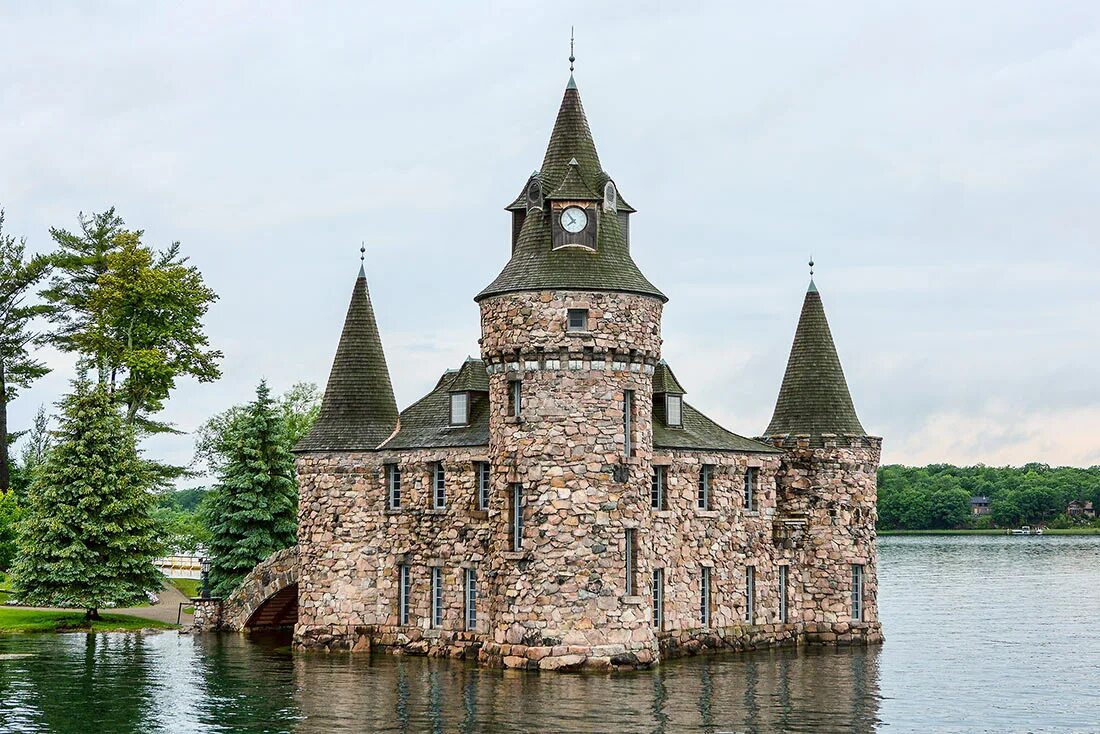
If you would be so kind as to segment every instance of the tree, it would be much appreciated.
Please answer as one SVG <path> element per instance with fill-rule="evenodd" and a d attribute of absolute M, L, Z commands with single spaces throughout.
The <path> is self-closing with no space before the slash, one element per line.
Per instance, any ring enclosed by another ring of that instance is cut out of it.
<path fill-rule="evenodd" d="M 60 348 L 80 354 L 83 362 L 96 369 L 99 382 L 108 384 L 112 395 L 125 406 L 125 421 L 149 431 L 164 431 L 170 428 L 151 419 L 151 415 L 161 410 L 180 376 L 191 376 L 204 383 L 220 378 L 220 351 L 211 350 L 201 322 L 217 295 L 206 286 L 199 271 L 180 256 L 179 243 L 173 243 L 165 252 L 156 252 L 141 243 L 143 232 L 124 229 L 124 223 L 112 210 L 88 219 L 81 217 L 82 237 L 60 230 L 51 230 L 61 250 L 54 259 L 59 271 L 42 295 L 53 305 L 52 316 L 59 326 L 55 341 Z"/>
<path fill-rule="evenodd" d="M 20 554 L 12 569 L 21 600 L 33 605 L 72 606 L 87 609 L 86 618 L 97 620 L 99 608 L 135 603 L 162 586 L 163 578 L 152 562 L 162 552 L 153 515 L 154 497 L 148 490 L 150 483 L 148 466 L 139 457 L 132 428 L 124 423 L 106 385 L 76 380 L 73 393 L 64 400 L 55 445 L 49 450 L 45 462 L 36 472 L 29 488 L 25 516 L 19 527 Z"/>
<path fill-rule="evenodd" d="M 16 398 L 19 389 L 25 389 L 35 380 L 49 372 L 45 364 L 33 357 L 29 350 L 43 341 L 42 335 L 30 328 L 30 321 L 48 309 L 44 304 L 27 305 L 26 298 L 31 289 L 49 273 L 50 259 L 42 255 L 25 259 L 25 241 L 3 233 L 4 212 L 0 209 L 0 494 L 7 492 L 11 486 L 7 416 L 7 405 Z"/>
<path fill-rule="evenodd" d="M 15 492 L 0 493 L 0 572 L 8 569 L 16 555 L 17 545 L 16 541 L 18 524 L 23 514 L 23 508 Z"/>
<path fill-rule="evenodd" d="M 40 405 L 34 419 L 32 427 L 28 432 L 21 454 L 21 464 L 20 469 L 27 482 L 44 462 L 51 444 L 51 438 L 49 430 L 49 423 L 50 419 L 44 407 Z"/>
<path fill-rule="evenodd" d="M 248 413 L 248 404 L 239 404 L 231 407 L 207 420 L 196 432 L 194 466 L 215 473 L 222 471 L 228 462 L 239 433 Z M 292 447 L 310 431 L 319 413 L 323 394 L 314 383 L 303 382 L 292 385 L 277 401 L 277 409 L 285 423 L 287 444 Z"/>
<path fill-rule="evenodd" d="M 211 535 L 209 546 L 212 556 L 210 577 L 215 595 L 228 595 L 253 567 L 274 552 L 294 544 L 296 531 L 297 496 L 294 478 L 294 462 L 286 432 L 285 422 L 271 397 L 266 383 L 261 382 L 256 392 L 256 399 L 249 404 L 232 434 L 226 464 L 221 472 L 219 482 L 206 504 L 207 522 Z"/>
<path fill-rule="evenodd" d="M 968 521 L 970 517 L 969 493 L 960 487 L 942 489 L 934 492 L 930 495 L 930 526 L 939 529 L 947 529 L 960 527 Z"/>

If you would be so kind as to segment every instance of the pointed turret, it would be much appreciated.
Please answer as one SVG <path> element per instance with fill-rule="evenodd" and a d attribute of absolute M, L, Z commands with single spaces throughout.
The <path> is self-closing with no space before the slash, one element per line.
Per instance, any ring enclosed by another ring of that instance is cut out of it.
<path fill-rule="evenodd" d="M 398 411 L 363 268 L 361 266 L 352 294 L 344 326 L 323 399 L 320 413 L 312 429 L 294 448 L 298 452 L 316 451 L 373 450 L 390 436 L 397 425 Z"/>
<path fill-rule="evenodd" d="M 601 164 L 576 84 L 571 77 L 563 97 L 540 170 L 525 181 L 521 193 L 506 209 L 515 213 L 517 218 L 512 258 L 495 280 L 478 295 L 475 300 L 508 292 L 550 289 L 598 290 L 638 293 L 668 300 L 640 271 L 630 255 L 626 217 L 635 210 L 625 202 Z M 583 206 L 595 225 L 591 232 L 591 239 L 576 246 L 555 242 L 556 217 L 560 215 L 560 206 Z M 543 200 L 533 206 L 531 190 L 534 183 Z"/>
<path fill-rule="evenodd" d="M 823 434 L 866 434 L 857 416 L 828 324 L 819 292 L 811 277 L 786 370 L 773 416 L 765 435 L 804 434 L 815 436 Z"/>

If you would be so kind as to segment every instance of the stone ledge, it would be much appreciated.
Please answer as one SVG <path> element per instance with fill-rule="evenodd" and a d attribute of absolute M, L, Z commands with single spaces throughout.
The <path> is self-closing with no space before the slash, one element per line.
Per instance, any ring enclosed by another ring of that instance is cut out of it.
<path fill-rule="evenodd" d="M 512 561 L 519 561 L 528 560 L 532 557 L 530 551 L 504 551 L 500 553 L 500 557 L 505 560 Z"/>
<path fill-rule="evenodd" d="M 622 605 L 637 606 L 642 606 L 645 602 L 645 598 L 638 595 L 625 595 L 620 598 Z"/>

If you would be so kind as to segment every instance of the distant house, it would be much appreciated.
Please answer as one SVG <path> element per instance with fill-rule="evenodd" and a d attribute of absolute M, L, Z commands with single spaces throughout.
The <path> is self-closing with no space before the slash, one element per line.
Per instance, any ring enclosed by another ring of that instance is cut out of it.
<path fill-rule="evenodd" d="M 982 516 L 991 514 L 989 497 L 983 496 L 972 496 L 970 499 L 970 507 L 972 516 Z"/>
<path fill-rule="evenodd" d="M 1089 501 L 1083 502 L 1076 500 L 1069 502 L 1066 511 L 1067 516 L 1086 519 L 1092 519 L 1096 517 L 1096 514 L 1093 502 Z"/>

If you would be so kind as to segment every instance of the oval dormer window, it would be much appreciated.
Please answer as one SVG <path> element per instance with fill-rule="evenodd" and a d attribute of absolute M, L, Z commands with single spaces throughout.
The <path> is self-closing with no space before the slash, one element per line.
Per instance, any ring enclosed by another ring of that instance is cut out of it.
<path fill-rule="evenodd" d="M 526 205 L 528 211 L 535 210 L 542 210 L 543 206 L 543 200 L 541 184 L 537 178 L 533 178 L 529 184 L 527 190 L 527 200 Z"/>
<path fill-rule="evenodd" d="M 604 190 L 604 201 L 603 203 L 604 211 L 613 212 L 617 212 L 617 207 L 618 203 L 617 196 L 617 192 L 614 184 L 612 181 L 608 181 L 605 185 Z"/>

